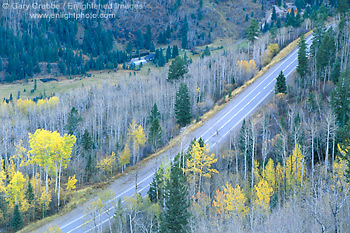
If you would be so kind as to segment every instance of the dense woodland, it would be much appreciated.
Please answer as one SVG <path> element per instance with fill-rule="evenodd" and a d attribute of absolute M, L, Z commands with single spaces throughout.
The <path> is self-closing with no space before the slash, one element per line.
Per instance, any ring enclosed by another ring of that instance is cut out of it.
<path fill-rule="evenodd" d="M 187 125 L 193 120 L 197 120 L 216 103 L 220 104 L 236 88 L 244 84 L 283 47 L 314 27 L 314 38 L 310 53 L 299 53 L 300 64 L 292 82 L 287 86 L 281 74 L 273 101 L 260 111 L 260 117 L 245 120 L 239 135 L 232 135 L 229 146 L 214 156 L 209 153 L 201 140 L 194 141 L 187 152 L 179 155 L 179 159 L 172 167 L 165 166 L 159 170 L 147 197 L 143 199 L 139 196 L 131 197 L 126 208 L 120 206 L 110 227 L 118 232 L 155 232 L 198 231 L 202 232 L 227 231 L 274 231 L 283 227 L 301 227 L 290 231 L 307 231 L 311 229 L 338 230 L 346 229 L 348 222 L 342 218 L 348 215 L 348 187 L 344 174 L 348 154 L 349 106 L 348 72 L 350 67 L 348 42 L 350 38 L 348 16 L 338 8 L 318 2 L 312 5 L 313 13 L 305 9 L 305 15 L 291 14 L 286 17 L 276 16 L 270 25 L 262 28 L 257 20 L 250 20 L 246 32 L 249 48 L 229 49 L 215 53 L 205 50 L 201 58 L 193 61 L 177 56 L 177 47 L 173 46 L 170 52 L 166 52 L 171 65 L 163 70 L 153 69 L 144 76 L 133 71 L 114 82 L 106 82 L 101 86 L 77 88 L 73 91 L 30 100 L 12 97 L 0 104 L 0 144 L 2 159 L 0 178 L 0 207 L 1 211 L 0 220 L 4 229 L 17 231 L 23 225 L 57 212 L 69 199 L 74 189 L 105 180 L 133 165 L 162 146 L 179 133 L 180 128 Z M 72 70 L 96 64 L 101 56 L 101 70 L 106 68 L 106 57 L 110 56 L 111 68 L 129 58 L 129 52 L 111 50 L 115 37 L 112 32 L 103 30 L 100 24 L 95 28 L 98 32 L 85 37 L 86 41 L 81 44 L 72 39 L 82 25 L 63 20 L 59 23 L 41 22 L 34 24 L 23 22 L 18 25 L 35 29 L 38 33 L 18 35 L 19 30 L 5 26 L 0 30 L 6 42 L 1 41 L 0 52 L 11 56 L 2 60 L 6 69 L 11 66 L 10 60 L 15 59 L 13 72 L 23 71 L 23 77 L 14 72 L 13 79 L 26 78 L 26 73 L 27 59 L 33 61 L 33 72 L 40 62 L 51 61 Z M 53 44 L 40 43 L 49 27 Z M 282 217 L 291 219 L 301 224 L 279 226 L 274 223 L 283 224 Z M 67 36 L 59 38 L 53 29 L 68 32 Z M 168 220 L 178 216 L 176 226 Z M 292 214 L 303 210 L 306 216 Z M 333 27 L 326 27 L 328 18 Z M 182 198 L 189 202 L 178 203 Z M 196 163 L 206 161 L 205 166 Z M 5 53 L 14 50 L 19 53 Z M 300 42 L 300 48 L 306 47 Z M 301 8 L 306 6 L 303 1 Z"/>
<path fill-rule="evenodd" d="M 13 17 L 17 13 L 4 11 L 0 19 L 0 35 L 3 39 L 0 43 L 0 81 L 11 82 L 18 80 L 29 80 L 36 76 L 86 75 L 88 71 L 109 69 L 114 70 L 121 68 L 118 64 L 125 69 L 132 69 L 136 68 L 125 64 L 133 57 L 139 57 L 142 53 L 154 52 L 159 47 L 155 64 L 161 66 L 165 65 L 163 54 L 167 50 L 161 48 L 170 44 L 179 43 L 183 49 L 190 49 L 196 46 L 210 43 L 218 37 L 224 37 L 227 32 L 222 32 L 220 17 L 213 26 L 207 20 L 213 16 L 213 9 L 218 12 L 230 6 L 226 4 L 237 4 L 224 1 L 218 1 L 214 3 L 207 3 L 199 2 L 196 14 L 184 11 L 187 4 L 194 5 L 193 1 L 175 1 L 173 6 L 169 5 L 168 1 L 164 2 L 151 1 L 145 5 L 144 13 L 138 12 L 118 11 L 118 20 L 97 20 L 54 19 L 50 20 L 44 19 L 30 19 L 30 15 L 36 12 L 21 12 L 21 17 Z M 250 21 L 256 17 L 261 19 L 264 6 L 267 10 L 272 6 L 259 3 L 244 3 L 242 11 L 247 13 L 244 19 L 226 17 L 224 24 L 231 37 L 239 38 L 245 30 L 243 26 L 248 26 Z M 277 13 L 273 15 L 273 21 L 269 23 L 265 22 L 261 30 L 265 32 L 271 29 L 276 32 L 279 27 L 286 26 L 300 27 L 303 20 L 300 13 L 291 12 L 281 17 L 277 17 Z M 136 30 L 132 31 L 129 24 L 138 24 L 142 17 L 150 17 L 149 9 L 159 8 L 161 14 L 166 13 L 169 17 L 161 16 L 162 23 L 142 25 Z M 318 10 L 323 13 L 321 17 L 327 17 L 327 8 L 319 2 L 312 2 L 305 10 L 303 17 L 316 20 Z M 305 7 L 307 2 L 301 1 L 300 7 Z M 237 22 L 243 22 L 242 27 L 237 27 Z M 131 18 L 132 13 L 138 17 Z M 203 31 L 209 31 L 208 35 Z"/>
<path fill-rule="evenodd" d="M 251 118 L 244 121 L 239 132 L 231 135 L 228 145 L 215 155 L 210 153 L 201 139 L 193 141 L 187 151 L 178 155 L 172 165 L 163 165 L 157 172 L 147 196 L 143 198 L 139 195 L 126 199 L 126 209 L 118 204 L 110 231 L 125 232 L 347 232 L 350 226 L 349 215 L 350 198 L 349 119 L 350 74 L 349 49 L 350 23 L 342 14 L 334 27 L 316 27 L 310 52 L 306 52 L 305 38 L 300 39 L 298 56 L 299 64 L 297 70 L 288 86 L 283 73 L 277 78 L 275 95 L 272 101 Z"/>
<path fill-rule="evenodd" d="M 222 13 L 229 15 L 227 5 L 235 5 L 240 3 L 232 3 L 225 1 L 220 1 L 204 3 L 203 1 L 147 1 L 143 3 L 117 0 L 119 1 L 83 1 L 96 4 L 117 3 L 123 5 L 137 4 L 142 6 L 141 10 L 127 10 L 120 9 L 114 12 L 109 12 L 90 10 L 78 10 L 58 9 L 64 13 L 91 13 L 102 14 L 111 13 L 116 14 L 115 18 L 98 20 L 92 19 L 83 19 L 79 20 L 73 19 L 31 19 L 30 14 L 41 12 L 32 8 L 29 12 L 20 10 L 4 11 L 0 12 L 0 35 L 2 39 L 0 45 L 0 73 L 0 81 L 11 82 L 18 80 L 28 80 L 38 76 L 86 75 L 88 71 L 109 69 L 116 70 L 119 64 L 126 68 L 135 68 L 125 65 L 133 57 L 139 57 L 142 53 L 155 52 L 156 48 L 178 43 L 184 49 L 190 49 L 196 46 L 210 43 L 218 37 L 233 36 L 240 38 L 244 33 L 244 28 L 238 27 L 236 22 L 243 21 L 246 26 L 252 17 L 263 17 L 261 4 L 249 2 L 243 4 L 243 9 L 246 13 L 246 18 L 223 18 Z M 50 3 L 61 4 L 68 1 L 50 1 Z M 158 66 L 164 66 L 166 62 L 155 62 Z M 222 23 L 229 27 L 223 32 Z M 53 13 L 55 10 L 46 10 L 45 13 Z M 214 23 L 211 19 L 215 19 Z"/>

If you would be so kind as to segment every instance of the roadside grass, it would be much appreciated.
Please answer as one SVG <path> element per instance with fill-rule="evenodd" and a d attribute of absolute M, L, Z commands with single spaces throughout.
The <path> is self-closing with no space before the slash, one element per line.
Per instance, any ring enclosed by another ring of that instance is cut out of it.
<path fill-rule="evenodd" d="M 19 231 L 19 233 L 34 232 L 35 232 L 35 228 L 36 229 L 46 224 L 47 224 L 57 217 L 61 216 L 69 212 L 74 209 L 79 205 L 84 203 L 85 202 L 92 196 L 96 194 L 96 190 L 94 190 L 91 186 L 77 191 L 73 193 L 68 203 L 63 207 L 61 211 L 60 211 L 56 214 L 49 216 L 45 218 L 32 223 Z"/>
<path fill-rule="evenodd" d="M 57 213 L 40 220 L 34 222 L 19 231 L 19 233 L 34 232 L 36 228 L 37 229 L 49 223 L 56 218 L 65 214 L 73 210 L 78 206 L 83 204 L 90 199 L 95 196 L 104 191 L 104 190 L 109 184 L 123 175 L 123 174 L 118 172 L 117 174 L 110 178 L 106 181 L 91 185 L 88 186 L 78 190 L 76 192 L 72 193 L 66 205 L 64 205 L 62 209 Z M 126 174 L 129 170 L 132 170 L 130 168 L 134 169 L 133 167 L 129 167 L 125 171 Z"/>
<path fill-rule="evenodd" d="M 202 126 L 205 122 L 209 120 L 225 107 L 226 107 L 229 101 L 236 96 L 241 93 L 255 81 L 269 70 L 273 66 L 283 59 L 298 46 L 299 38 L 298 38 L 283 49 L 273 58 L 269 64 L 264 67 L 251 79 L 238 88 L 231 92 L 231 97 L 225 96 L 225 102 L 220 105 L 215 105 L 213 109 L 204 114 L 199 122 L 194 122 L 181 134 L 170 140 L 170 142 L 163 147 L 159 149 L 154 153 L 141 161 L 132 167 L 127 167 L 123 174 L 119 172 L 114 176 L 110 178 L 105 182 L 92 185 L 76 191 L 72 195 L 69 202 L 63 208 L 60 212 L 56 214 L 35 222 L 22 229 L 19 233 L 32 232 L 36 229 L 50 222 L 57 217 L 61 216 L 69 212 L 98 194 L 102 192 L 104 187 L 125 174 L 134 172 L 145 165 L 149 161 L 157 157 L 168 150 L 178 145 L 182 139 Z M 109 73 L 102 73 L 100 78 L 94 78 L 96 79 L 105 80 L 107 79 L 102 77 Z M 313 32 L 311 31 L 304 35 L 307 37 Z M 148 64 L 149 68 L 154 68 L 155 67 Z M 134 72 L 126 70 L 124 73 Z M 111 74 L 113 78 L 115 73 Z M 0 93 L 1 91 L 1 86 L 0 87 Z"/>

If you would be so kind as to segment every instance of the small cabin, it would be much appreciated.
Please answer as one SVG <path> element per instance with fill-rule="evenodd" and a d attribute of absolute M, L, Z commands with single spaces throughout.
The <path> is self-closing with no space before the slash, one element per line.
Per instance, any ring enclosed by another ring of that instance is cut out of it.
<path fill-rule="evenodd" d="M 142 60 L 137 60 L 132 62 L 131 64 L 135 66 L 139 66 L 140 64 L 144 64 L 148 62 L 144 59 L 140 59 Z"/>

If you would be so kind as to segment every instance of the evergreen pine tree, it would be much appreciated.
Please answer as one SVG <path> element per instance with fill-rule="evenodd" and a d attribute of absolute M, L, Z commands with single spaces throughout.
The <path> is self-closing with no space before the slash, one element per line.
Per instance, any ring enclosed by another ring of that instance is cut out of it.
<path fill-rule="evenodd" d="M 184 58 L 183 59 L 186 65 L 188 64 L 188 61 L 186 51 L 184 54 Z"/>
<path fill-rule="evenodd" d="M 185 126 L 190 123 L 191 117 L 191 106 L 188 88 L 186 84 L 182 82 L 176 94 L 175 109 L 175 115 L 177 123 L 182 127 Z"/>
<path fill-rule="evenodd" d="M 168 79 L 169 81 L 176 80 L 183 77 L 188 71 L 185 61 L 179 56 L 177 56 L 173 62 L 172 60 L 172 63 L 169 68 L 168 75 Z"/>
<path fill-rule="evenodd" d="M 341 65 L 341 64 L 338 58 L 336 58 L 335 62 L 334 62 L 331 74 L 331 80 L 335 83 L 337 83 L 340 75 Z"/>
<path fill-rule="evenodd" d="M 143 49 L 144 45 L 143 41 L 144 43 L 144 40 L 143 35 L 140 29 L 139 29 L 136 34 L 136 40 L 135 42 L 137 49 Z"/>
<path fill-rule="evenodd" d="M 183 49 L 187 49 L 188 47 L 188 24 L 187 19 L 186 17 L 182 27 L 182 47 Z"/>
<path fill-rule="evenodd" d="M 332 34 L 333 32 L 330 28 L 324 35 L 316 56 L 317 66 L 318 73 L 319 72 L 325 71 L 326 66 L 333 63 L 335 59 L 335 52 L 336 54 L 335 47 L 336 49 L 335 44 L 334 36 Z"/>
<path fill-rule="evenodd" d="M 151 42 L 150 48 L 150 52 L 155 52 L 155 46 L 153 42 Z"/>
<path fill-rule="evenodd" d="M 144 45 L 145 49 L 150 50 L 152 42 L 152 37 L 151 26 L 149 24 L 147 25 L 146 34 L 144 36 Z"/>
<path fill-rule="evenodd" d="M 162 44 L 166 43 L 164 42 L 166 39 L 165 34 L 164 36 L 163 32 L 160 32 L 158 36 L 158 44 Z"/>
<path fill-rule="evenodd" d="M 182 233 L 189 232 L 188 225 L 190 214 L 188 209 L 190 205 L 188 198 L 188 191 L 185 182 L 186 182 L 186 178 L 181 168 L 174 164 L 171 168 L 170 179 L 166 186 L 166 191 L 165 208 L 161 223 L 161 232 L 168 233 Z"/>
<path fill-rule="evenodd" d="M 160 113 L 158 109 L 157 104 L 155 103 L 152 108 L 151 113 L 149 117 L 149 122 L 152 123 L 154 119 L 160 119 Z"/>
<path fill-rule="evenodd" d="M 276 79 L 275 89 L 275 93 L 278 94 L 278 93 L 282 93 L 286 94 L 287 93 L 287 89 L 285 76 L 284 75 L 282 70 L 281 72 Z"/>
<path fill-rule="evenodd" d="M 297 71 L 301 79 L 301 82 L 299 86 L 303 86 L 304 84 L 304 80 L 306 76 L 308 65 L 308 61 L 306 48 L 306 44 L 304 35 L 302 35 L 300 39 L 299 45 L 298 56 L 298 60 Z"/>
<path fill-rule="evenodd" d="M 151 126 L 149 130 L 149 141 L 152 146 L 156 151 L 158 147 L 161 142 L 162 134 L 162 130 L 160 124 L 160 122 L 158 118 L 155 118 L 152 122 Z"/>
<path fill-rule="evenodd" d="M 152 109 L 150 117 L 151 126 L 149 130 L 149 136 L 148 138 L 150 143 L 152 147 L 156 150 L 161 142 L 162 132 L 162 131 L 160 123 L 160 114 L 157 107 L 156 103 L 155 103 Z"/>
<path fill-rule="evenodd" d="M 72 135 L 76 135 L 76 131 L 78 127 L 80 122 L 82 119 L 79 114 L 77 109 L 74 107 L 73 106 L 68 116 L 67 125 L 65 126 L 65 130 L 66 130 L 68 134 Z"/>
<path fill-rule="evenodd" d="M 172 51 L 172 58 L 176 58 L 179 54 L 178 46 L 176 45 L 174 45 Z"/>
<path fill-rule="evenodd" d="M 35 72 L 33 73 L 41 73 L 41 70 L 39 65 L 38 62 L 35 66 L 33 71 Z"/>
<path fill-rule="evenodd" d="M 34 200 L 34 194 L 32 186 L 30 181 L 28 178 L 28 185 L 27 189 L 25 193 L 26 198 L 28 201 L 30 205 Z"/>
<path fill-rule="evenodd" d="M 28 77 L 33 77 L 33 64 L 31 60 L 29 60 L 27 64 L 26 71 L 26 73 Z"/>
<path fill-rule="evenodd" d="M 132 51 L 133 47 L 133 45 L 131 41 L 129 41 L 126 48 L 126 51 L 129 55 Z"/>
<path fill-rule="evenodd" d="M 92 162 L 93 164 L 91 153 L 89 153 L 87 161 L 85 168 L 85 172 L 86 180 L 89 181 L 91 177 L 93 171 L 93 167 Z"/>
<path fill-rule="evenodd" d="M 165 33 L 166 33 L 166 38 L 169 39 L 171 38 L 171 32 L 170 25 L 168 25 Z"/>
<path fill-rule="evenodd" d="M 165 66 L 166 62 L 165 55 L 164 57 L 163 50 L 161 50 L 159 51 L 158 66 L 161 67 Z"/>
<path fill-rule="evenodd" d="M 50 73 L 51 73 L 51 64 L 49 62 L 47 65 L 47 72 Z"/>
<path fill-rule="evenodd" d="M 37 89 L 37 80 L 35 78 L 34 83 L 34 91 L 38 90 Z"/>
<path fill-rule="evenodd" d="M 159 203 L 162 206 L 164 206 L 163 199 L 164 201 L 164 192 L 165 186 L 164 173 L 164 169 L 161 167 L 160 167 L 155 174 L 155 176 L 154 176 L 148 192 L 147 193 L 150 198 L 151 202 L 155 203 Z"/>
<path fill-rule="evenodd" d="M 206 46 L 205 50 L 202 55 L 202 57 L 209 56 L 210 56 L 211 53 L 209 48 L 210 47 Z"/>
<path fill-rule="evenodd" d="M 349 77 L 349 73 L 347 72 L 343 72 L 336 86 L 335 90 L 333 90 L 331 97 L 331 104 L 335 114 L 336 114 L 338 123 L 341 127 L 345 125 L 348 121 L 349 120 L 350 106 L 350 94 Z"/>
<path fill-rule="evenodd" d="M 92 149 L 93 145 L 92 140 L 88 131 L 85 128 L 81 141 L 81 145 L 84 151 L 88 152 Z"/>
<path fill-rule="evenodd" d="M 253 43 L 260 34 L 259 29 L 259 24 L 257 20 L 256 19 L 252 19 L 250 23 L 250 24 L 246 30 L 246 36 L 249 41 L 249 42 Z"/>
<path fill-rule="evenodd" d="M 274 21 L 278 20 L 277 19 L 277 15 L 275 7 L 273 5 L 272 17 L 270 18 Z"/>
<path fill-rule="evenodd" d="M 171 48 L 172 47 L 168 46 L 166 52 L 166 61 L 168 62 L 171 57 Z"/>
<path fill-rule="evenodd" d="M 4 71 L 3 70 L 3 65 L 1 57 L 0 58 L 0 72 Z"/>
<path fill-rule="evenodd" d="M 23 224 L 23 221 L 21 213 L 20 213 L 18 205 L 16 204 L 14 208 L 14 211 L 12 220 L 11 224 L 13 229 L 15 232 L 21 229 Z"/>
<path fill-rule="evenodd" d="M 345 14 L 348 10 L 350 6 L 350 1 L 348 0 L 339 0 L 337 11 L 342 14 Z"/>

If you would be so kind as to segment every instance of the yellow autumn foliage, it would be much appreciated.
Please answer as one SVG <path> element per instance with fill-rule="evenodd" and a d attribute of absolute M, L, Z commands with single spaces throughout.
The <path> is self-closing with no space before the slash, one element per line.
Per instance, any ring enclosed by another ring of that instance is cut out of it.
<path fill-rule="evenodd" d="M 252 165 L 254 165 L 253 169 L 254 179 L 254 183 L 258 183 L 260 181 L 261 177 L 259 170 L 259 162 L 255 160 L 254 159 L 254 164 Z"/>
<path fill-rule="evenodd" d="M 273 43 L 269 45 L 268 46 L 268 47 L 265 52 L 264 52 L 262 57 L 263 63 L 263 65 L 267 65 L 272 59 L 280 50 L 279 45 L 277 43 Z"/>
<path fill-rule="evenodd" d="M 69 177 L 68 180 L 66 187 L 66 196 L 67 196 L 73 192 L 76 188 L 75 183 L 76 185 L 77 179 L 75 178 L 75 174 L 73 177 Z"/>
<path fill-rule="evenodd" d="M 269 203 L 270 205 L 270 199 L 274 192 L 272 186 L 271 188 L 266 180 L 262 180 L 258 183 L 259 184 L 254 186 L 255 194 L 255 196 L 254 205 L 257 210 L 261 210 L 266 213 L 268 213 L 270 209 Z"/>
<path fill-rule="evenodd" d="M 293 187 L 301 185 L 301 178 L 305 179 L 306 169 L 305 163 L 303 160 L 303 156 L 301 152 L 300 144 L 296 144 L 295 148 L 292 153 L 286 160 L 285 174 L 286 176 L 286 189 L 288 193 Z"/>
<path fill-rule="evenodd" d="M 241 189 L 239 185 L 236 185 L 236 188 L 233 188 L 232 185 L 227 182 L 225 186 L 223 186 L 224 200 L 223 198 L 224 203 L 224 207 L 225 217 L 228 218 L 235 217 L 237 218 L 241 218 L 245 217 L 249 210 L 249 209 L 245 204 L 247 200 L 242 189 Z"/>
<path fill-rule="evenodd" d="M 284 168 L 279 162 L 276 167 L 276 187 L 280 190 L 284 189 L 283 188 L 284 171 Z"/>
<path fill-rule="evenodd" d="M 119 159 L 119 168 L 122 168 L 122 173 L 124 170 L 126 165 L 130 163 L 130 159 L 131 155 L 129 147 L 130 146 L 126 143 L 122 152 L 120 155 L 118 161 Z"/>
<path fill-rule="evenodd" d="M 47 107 L 52 108 L 58 105 L 59 103 L 59 98 L 55 96 L 52 97 L 44 99 L 39 99 L 37 103 L 37 106 L 40 108 L 45 108 Z"/>
<path fill-rule="evenodd" d="M 39 199 L 39 203 L 41 207 L 42 205 L 43 210 L 47 210 L 49 209 L 49 205 L 51 201 L 51 196 L 50 192 L 45 190 L 46 189 L 42 187 L 41 190 L 41 194 Z"/>
<path fill-rule="evenodd" d="M 17 171 L 13 174 L 13 175 L 7 187 L 7 194 L 8 196 L 7 201 L 8 201 L 10 206 L 14 206 L 14 205 L 22 202 L 24 197 L 24 190 L 25 192 L 24 185 L 26 181 L 26 180 L 21 172 Z"/>
<path fill-rule="evenodd" d="M 273 188 L 275 187 L 275 179 L 276 173 L 275 175 L 274 161 L 270 158 L 268 161 L 264 171 L 263 174 L 264 179 L 268 182 L 269 186 Z"/>
<path fill-rule="evenodd" d="M 31 100 L 27 99 L 23 100 L 21 99 L 19 99 L 16 101 L 16 105 L 19 110 L 20 111 L 24 113 L 29 109 L 34 107 L 35 106 L 35 102 Z"/>
<path fill-rule="evenodd" d="M 136 155 L 141 147 L 145 147 L 144 146 L 147 140 L 147 138 L 142 127 L 142 126 L 137 124 L 136 119 L 133 119 L 131 123 L 129 124 L 128 133 L 129 140 L 133 147 L 133 149 L 134 163 L 138 162 L 138 156 L 136 156 Z"/>
<path fill-rule="evenodd" d="M 217 162 L 217 159 L 215 159 L 215 155 L 214 153 L 210 154 L 208 149 L 206 145 L 202 146 L 201 146 L 199 142 L 195 141 L 190 151 L 190 157 L 187 161 L 187 167 L 186 172 L 189 172 L 195 175 L 197 175 L 209 178 L 214 174 L 217 174 L 218 172 L 217 170 L 212 168 L 212 165 Z"/>
<path fill-rule="evenodd" d="M 114 152 L 113 151 L 111 155 L 104 158 L 97 164 L 97 168 L 101 169 L 103 172 L 108 173 L 110 170 L 110 172 L 112 176 L 113 170 L 113 168 L 116 167 L 117 163 L 116 156 Z"/>
<path fill-rule="evenodd" d="M 31 149 L 29 152 L 29 154 L 33 155 L 33 162 L 46 169 L 54 170 L 60 163 L 63 168 L 66 168 L 71 157 L 72 148 L 76 140 L 75 135 L 69 135 L 65 134 L 63 137 L 56 131 L 53 132 L 42 129 L 38 129 L 34 134 L 29 134 L 29 142 Z"/>
<path fill-rule="evenodd" d="M 245 75 L 253 75 L 257 70 L 256 64 L 254 60 L 248 60 L 250 61 L 244 60 L 239 60 L 238 62 L 237 60 L 237 65 L 238 69 L 242 71 L 244 74 Z"/>

